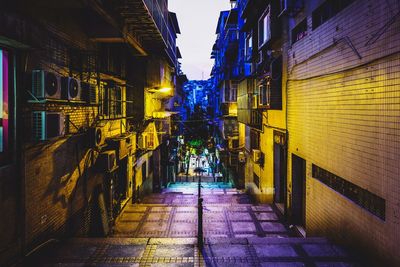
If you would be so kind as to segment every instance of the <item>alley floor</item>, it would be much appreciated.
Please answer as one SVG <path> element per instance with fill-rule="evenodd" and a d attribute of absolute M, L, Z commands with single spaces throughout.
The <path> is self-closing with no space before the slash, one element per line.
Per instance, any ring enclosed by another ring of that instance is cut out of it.
<path fill-rule="evenodd" d="M 272 205 L 254 205 L 247 195 L 222 182 L 210 183 L 203 183 L 202 194 L 204 201 L 204 232 L 205 242 L 203 252 L 197 248 L 197 183 L 181 183 L 173 184 L 161 193 L 147 196 L 138 204 L 128 204 L 116 223 L 113 235 L 108 238 L 74 238 L 56 245 L 39 254 L 29 262 L 34 266 L 175 266 L 179 267 L 194 266 L 360 266 L 346 251 L 322 238 L 296 238 L 283 223 Z"/>

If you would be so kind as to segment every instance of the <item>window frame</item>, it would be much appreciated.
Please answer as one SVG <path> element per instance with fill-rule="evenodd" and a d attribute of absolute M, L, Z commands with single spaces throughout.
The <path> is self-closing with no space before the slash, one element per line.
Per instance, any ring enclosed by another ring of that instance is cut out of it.
<path fill-rule="evenodd" d="M 262 81 L 258 86 L 259 102 L 259 106 L 264 107 L 270 107 L 271 97 L 271 80 L 270 78 L 266 78 L 268 79 Z"/>
<path fill-rule="evenodd" d="M 271 7 L 269 4 L 258 21 L 258 48 L 262 47 L 271 40 L 271 11 Z M 261 33 L 261 24 L 262 26 L 262 36 Z M 267 21 L 266 23 L 266 19 L 268 19 Z"/>
<path fill-rule="evenodd" d="M 252 56 L 253 52 L 253 33 L 252 31 L 246 36 L 245 45 L 245 58 L 246 60 L 250 60 Z"/>
<path fill-rule="evenodd" d="M 102 115 L 103 115 L 109 118 L 123 118 L 124 116 L 124 91 L 125 87 L 120 85 L 114 84 L 108 84 L 104 86 L 101 86 L 103 92 L 103 96 L 104 96 L 101 101 L 102 107 Z"/>
<path fill-rule="evenodd" d="M 292 45 L 308 36 L 308 24 L 307 17 L 306 17 L 291 30 L 291 40 Z"/>

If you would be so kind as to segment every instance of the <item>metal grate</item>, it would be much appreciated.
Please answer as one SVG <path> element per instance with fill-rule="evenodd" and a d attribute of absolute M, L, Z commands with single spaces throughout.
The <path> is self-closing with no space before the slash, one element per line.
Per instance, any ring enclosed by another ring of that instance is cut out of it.
<path fill-rule="evenodd" d="M 349 199 L 356 204 L 381 219 L 385 221 L 385 199 L 382 198 L 338 176 L 313 164 L 312 167 L 312 174 L 314 178 L 320 181 L 337 192 Z"/>

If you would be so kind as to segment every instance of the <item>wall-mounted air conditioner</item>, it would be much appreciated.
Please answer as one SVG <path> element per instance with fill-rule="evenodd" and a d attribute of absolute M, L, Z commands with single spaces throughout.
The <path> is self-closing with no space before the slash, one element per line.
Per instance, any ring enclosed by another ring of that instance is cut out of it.
<path fill-rule="evenodd" d="M 105 145 L 106 140 L 105 135 L 105 127 L 101 126 L 93 126 L 95 127 L 91 127 L 88 132 L 89 136 L 89 141 L 92 147 L 97 148 L 99 148 Z"/>
<path fill-rule="evenodd" d="M 81 82 L 81 88 L 82 100 L 83 100 L 88 104 L 98 104 L 97 87 L 96 85 L 91 83 L 85 82 Z"/>
<path fill-rule="evenodd" d="M 61 80 L 61 90 L 63 99 L 65 99 L 71 101 L 81 101 L 82 99 L 81 85 L 79 80 L 76 79 L 71 77 L 62 77 Z"/>
<path fill-rule="evenodd" d="M 33 111 L 32 116 L 32 139 L 38 141 L 43 141 L 51 139 L 56 137 L 63 136 L 65 132 L 65 119 L 63 114 L 59 112 Z"/>
<path fill-rule="evenodd" d="M 115 150 L 109 150 L 101 153 L 100 153 L 96 163 L 97 166 L 100 171 L 112 172 L 113 171 L 117 168 L 116 159 L 116 154 Z"/>
<path fill-rule="evenodd" d="M 32 87 L 31 91 L 32 95 L 39 99 L 61 99 L 61 87 L 60 76 L 54 73 L 41 70 L 32 70 Z"/>

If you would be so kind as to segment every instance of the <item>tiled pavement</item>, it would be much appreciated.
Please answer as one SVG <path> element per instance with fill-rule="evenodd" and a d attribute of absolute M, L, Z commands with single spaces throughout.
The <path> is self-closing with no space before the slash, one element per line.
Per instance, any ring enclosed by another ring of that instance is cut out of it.
<path fill-rule="evenodd" d="M 203 185 L 202 194 L 204 201 L 204 218 L 203 218 L 205 242 L 203 251 L 197 250 L 197 191 L 196 184 L 177 184 L 160 194 L 155 194 L 144 198 L 141 204 L 127 206 L 117 222 L 113 237 L 97 239 L 93 238 L 71 239 L 45 251 L 35 259 L 31 259 L 33 266 L 193 266 L 350 266 L 359 266 L 347 252 L 321 238 L 294 238 L 270 205 L 253 205 L 247 196 L 225 184 L 220 183 Z"/>

